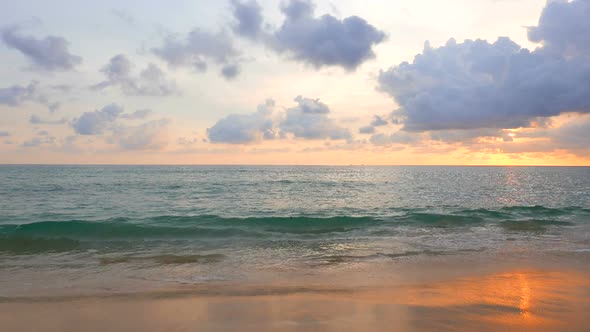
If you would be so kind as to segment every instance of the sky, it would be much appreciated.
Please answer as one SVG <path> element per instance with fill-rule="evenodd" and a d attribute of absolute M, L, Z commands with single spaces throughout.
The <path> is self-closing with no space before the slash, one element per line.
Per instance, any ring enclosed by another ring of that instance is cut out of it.
<path fill-rule="evenodd" d="M 358 165 L 590 165 L 590 0 L 397 0 L 219 0 L 122 1 L 28 0 L 0 2 L 0 164 L 173 164 Z"/>

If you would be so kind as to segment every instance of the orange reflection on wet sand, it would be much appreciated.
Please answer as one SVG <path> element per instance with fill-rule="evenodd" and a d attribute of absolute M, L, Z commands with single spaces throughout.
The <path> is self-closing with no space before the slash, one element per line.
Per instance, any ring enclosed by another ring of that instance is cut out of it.
<path fill-rule="evenodd" d="M 482 325 L 502 327 L 511 329 L 517 327 L 544 330 L 557 330 L 568 324 L 581 327 L 586 311 L 590 309 L 590 302 L 580 290 L 584 290 L 587 295 L 590 285 L 590 281 L 587 275 L 570 272 L 517 271 L 513 272 L 456 279 L 455 280 L 413 285 L 394 289 L 368 292 L 364 295 L 366 300 L 403 305 L 424 315 L 429 320 L 428 327 L 434 329 L 442 327 L 436 325 L 437 321 L 455 321 L 471 327 Z M 457 327 L 456 330 L 470 330 Z"/>
<path fill-rule="evenodd" d="M 521 286 L 521 298 L 519 307 L 521 315 L 523 319 L 527 320 L 531 319 L 530 309 L 531 293 L 531 289 L 529 285 L 528 279 L 526 274 L 517 274 L 520 280 Z"/>
<path fill-rule="evenodd" d="M 127 331 L 335 331 L 515 331 L 588 331 L 590 306 L 590 282 L 587 274 L 575 272 L 515 271 L 427 282 L 414 282 L 410 280 L 394 284 L 359 287 L 352 285 L 348 287 L 312 284 L 304 285 L 266 285 L 217 284 L 161 292 L 108 297 L 49 298 L 0 300 L 0 323 L 10 331 Z M 36 319 L 30 320 L 30 313 L 35 313 Z"/>

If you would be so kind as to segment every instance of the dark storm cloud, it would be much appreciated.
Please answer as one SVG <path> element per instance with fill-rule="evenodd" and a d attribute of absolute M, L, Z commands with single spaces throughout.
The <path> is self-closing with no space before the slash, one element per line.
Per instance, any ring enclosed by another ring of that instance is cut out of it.
<path fill-rule="evenodd" d="M 339 66 L 352 71 L 366 61 L 375 57 L 373 46 L 383 42 L 386 35 L 360 17 L 352 16 L 341 20 L 328 14 L 318 17 L 314 17 L 314 6 L 310 1 L 300 0 L 291 0 L 280 8 L 285 18 L 281 26 L 274 31 L 263 31 L 263 24 L 261 20 L 261 7 L 253 0 L 246 3 L 232 1 L 234 17 L 238 23 L 234 27 L 234 32 L 238 35 L 261 41 L 277 52 L 288 56 L 298 61 L 311 65 L 316 68 L 327 66 Z"/>
<path fill-rule="evenodd" d="M 107 80 L 92 86 L 91 89 L 100 90 L 112 86 L 118 86 L 124 94 L 135 96 L 165 96 L 179 94 L 178 89 L 174 81 L 168 80 L 164 72 L 156 65 L 151 63 L 136 76 L 132 73 L 133 69 L 133 63 L 123 54 L 119 54 L 110 59 L 109 63 L 103 67 L 101 71 L 105 74 Z"/>
<path fill-rule="evenodd" d="M 9 47 L 18 50 L 30 60 L 35 68 L 49 71 L 70 70 L 82 62 L 82 58 L 71 54 L 68 47 L 69 43 L 62 37 L 50 36 L 40 39 L 32 36 L 24 35 L 20 32 L 18 26 L 11 26 L 1 30 L 2 41 Z"/>
<path fill-rule="evenodd" d="M 335 140 L 352 138 L 348 129 L 340 127 L 334 120 L 329 117 L 330 110 L 328 106 L 316 99 L 310 99 L 299 96 L 295 100 L 297 106 L 281 112 L 274 112 L 275 103 L 271 100 L 259 106 L 257 112 L 249 114 L 232 114 L 220 120 L 212 127 L 208 131 L 209 140 L 214 143 L 244 144 L 279 138 L 292 137 L 311 140 L 322 139 L 331 139 Z"/>
<path fill-rule="evenodd" d="M 220 120 L 212 127 L 208 131 L 208 137 L 211 142 L 216 143 L 243 144 L 255 142 L 263 140 L 273 139 L 277 137 L 276 126 L 273 116 L 273 109 L 276 103 L 272 100 L 268 100 L 263 104 L 259 105 L 257 112 L 249 114 L 232 114 Z"/>
<path fill-rule="evenodd" d="M 197 71 L 202 72 L 208 68 L 210 62 L 220 65 L 227 65 L 235 63 L 240 54 L 229 35 L 224 32 L 212 33 L 196 28 L 180 39 L 173 36 L 168 36 L 160 47 L 153 48 L 152 52 L 173 67 L 190 67 Z"/>

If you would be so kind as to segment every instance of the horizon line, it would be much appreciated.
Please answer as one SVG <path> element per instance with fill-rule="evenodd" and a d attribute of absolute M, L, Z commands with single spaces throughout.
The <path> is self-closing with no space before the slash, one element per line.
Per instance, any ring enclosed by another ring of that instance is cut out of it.
<path fill-rule="evenodd" d="M 185 166 L 204 167 L 208 166 L 227 167 L 286 167 L 590 167 L 590 165 L 545 165 L 541 164 L 521 165 L 491 164 L 136 164 L 114 163 L 0 163 L 0 166 Z"/>

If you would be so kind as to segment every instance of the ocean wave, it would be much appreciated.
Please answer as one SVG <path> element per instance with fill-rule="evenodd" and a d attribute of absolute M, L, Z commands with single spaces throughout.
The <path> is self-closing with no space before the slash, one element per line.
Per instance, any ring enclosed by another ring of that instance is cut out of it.
<path fill-rule="evenodd" d="M 226 256 L 221 254 L 197 255 L 173 255 L 168 254 L 164 255 L 144 256 L 137 257 L 133 256 L 101 257 L 99 262 L 103 265 L 138 262 L 153 262 L 162 265 L 200 264 L 207 264 L 220 262 L 226 258 Z"/>
<path fill-rule="evenodd" d="M 0 236 L 0 253 L 5 253 L 14 255 L 37 254 L 42 253 L 63 252 L 67 252 L 79 249 L 81 244 L 80 241 L 67 238 L 36 238 L 19 236 L 5 237 Z"/>
<path fill-rule="evenodd" d="M 486 221 L 483 217 L 476 215 L 445 214 L 431 213 L 410 213 L 399 218 L 399 220 L 407 225 L 417 224 L 444 228 L 448 227 L 467 226 L 483 223 Z"/>
<path fill-rule="evenodd" d="M 590 209 L 577 207 L 553 208 L 538 206 L 525 207 L 520 206 L 494 209 L 478 209 L 464 210 L 458 208 L 445 212 L 428 212 L 422 208 L 413 210 L 409 209 L 397 211 L 397 215 L 385 216 L 346 216 L 326 217 L 314 216 L 230 218 L 212 215 L 184 216 L 175 216 L 165 215 L 139 219 L 125 218 L 110 219 L 99 221 L 76 220 L 62 221 L 43 221 L 24 224 L 0 224 L 0 252 L 18 254 L 69 251 L 85 248 L 97 248 L 96 242 L 115 247 L 115 242 L 134 244 L 145 240 L 166 241 L 181 240 L 214 241 L 238 239 L 267 240 L 309 239 L 321 239 L 333 237 L 371 237 L 388 236 L 394 234 L 402 228 L 444 228 L 450 231 L 485 225 L 495 225 L 508 232 L 542 232 L 551 227 L 568 227 L 580 222 L 590 221 Z"/>
<path fill-rule="evenodd" d="M 542 232 L 546 231 L 547 227 L 552 226 L 573 226 L 575 223 L 564 221 L 555 220 L 539 219 L 527 219 L 523 220 L 506 220 L 501 222 L 499 225 L 509 231 L 513 231 L 520 232 L 518 231 L 529 232 Z"/>

